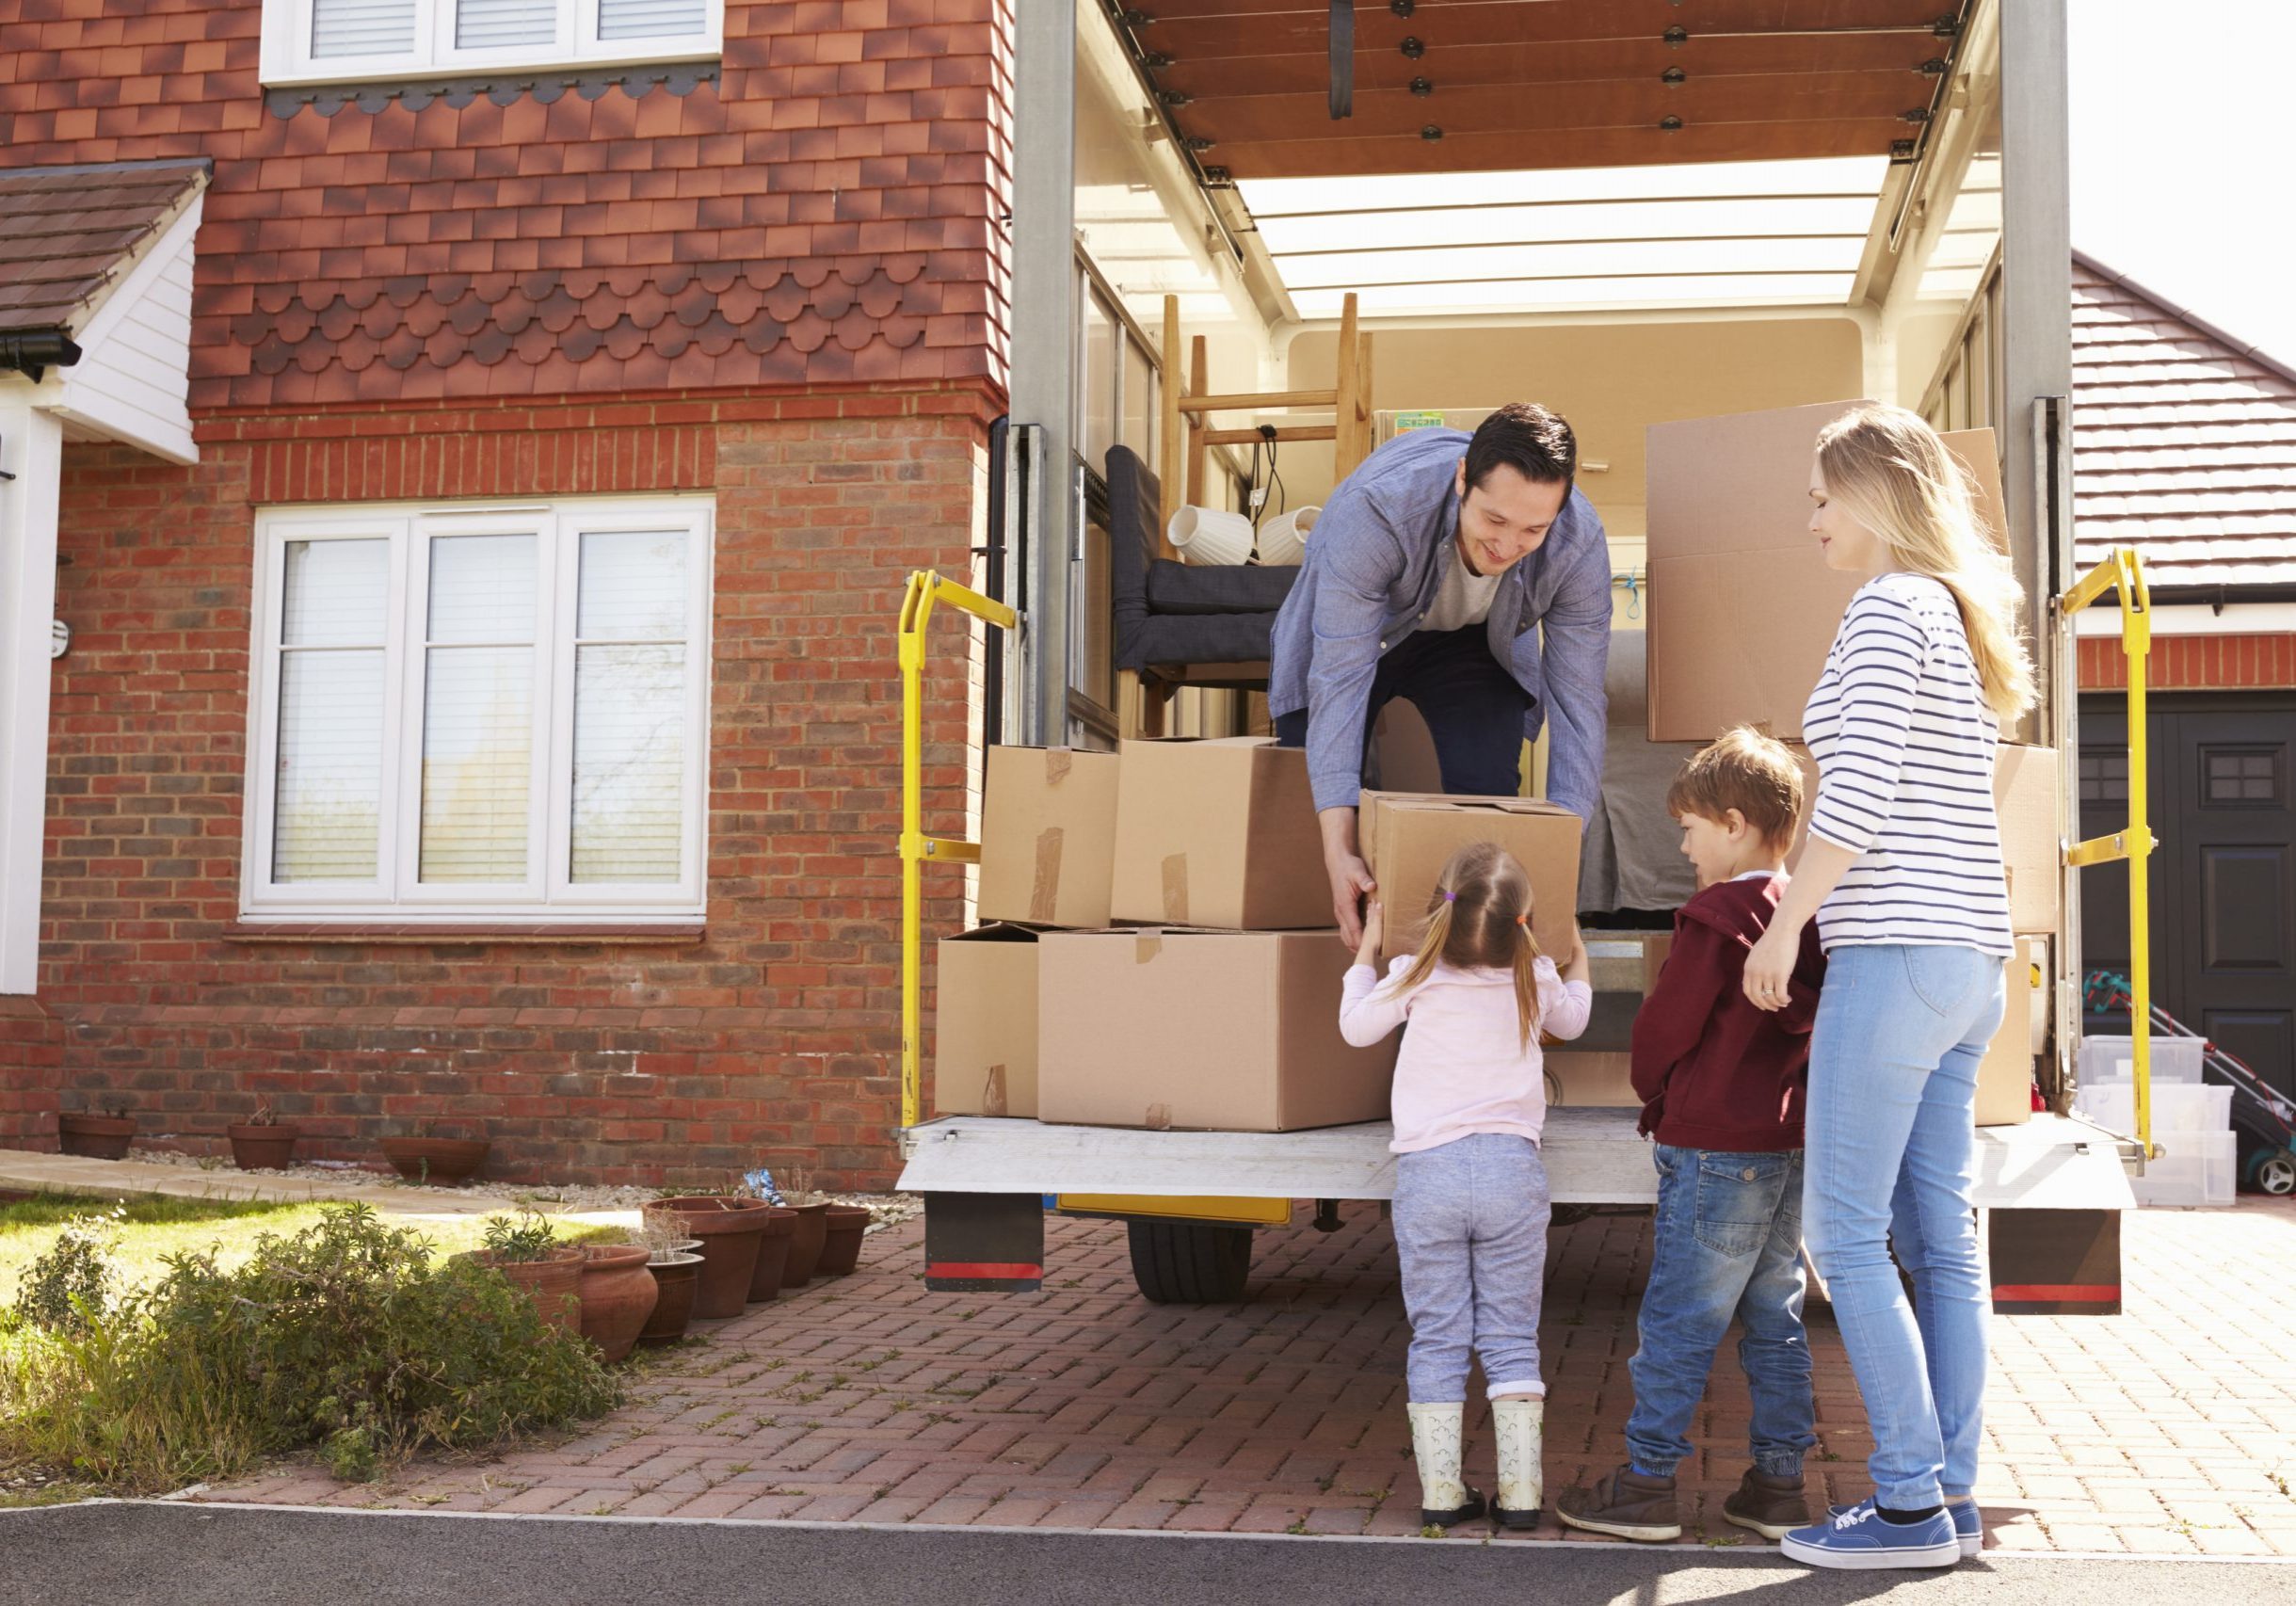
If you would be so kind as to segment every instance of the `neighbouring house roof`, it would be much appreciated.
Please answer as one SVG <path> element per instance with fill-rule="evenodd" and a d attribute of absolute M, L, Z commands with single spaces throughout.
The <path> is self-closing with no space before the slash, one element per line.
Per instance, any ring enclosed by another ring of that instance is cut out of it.
<path fill-rule="evenodd" d="M 2120 544 L 2141 548 L 2153 586 L 2222 586 L 2228 588 L 2296 583 L 2296 368 L 2267 355 L 2083 254 L 2074 253 L 2073 351 L 2076 539 L 2079 562 L 2092 565 Z"/>
<path fill-rule="evenodd" d="M 210 164 L 201 159 L 0 169 L 0 334 L 54 329 L 72 337 L 82 332 L 96 311 L 204 187 Z"/>

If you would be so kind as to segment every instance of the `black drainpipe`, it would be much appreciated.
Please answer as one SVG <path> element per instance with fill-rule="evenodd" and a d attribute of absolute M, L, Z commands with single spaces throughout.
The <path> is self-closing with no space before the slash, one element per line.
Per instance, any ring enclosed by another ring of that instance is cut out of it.
<path fill-rule="evenodd" d="M 2148 589 L 2154 607 L 2176 605 L 2208 605 L 2220 617 L 2227 605 L 2248 603 L 2296 603 L 2296 583 L 2249 584 L 2230 583 L 2207 585 L 2154 586 Z"/>
<path fill-rule="evenodd" d="M 59 329 L 0 331 L 0 369 L 24 373 L 35 384 L 40 380 L 47 366 L 71 366 L 81 361 L 82 350 Z"/>

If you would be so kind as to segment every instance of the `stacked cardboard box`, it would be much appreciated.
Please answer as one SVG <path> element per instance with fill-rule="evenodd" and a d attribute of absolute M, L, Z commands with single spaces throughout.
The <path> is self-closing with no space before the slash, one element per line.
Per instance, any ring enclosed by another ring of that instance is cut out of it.
<path fill-rule="evenodd" d="M 1653 425 L 1647 434 L 1649 734 L 1653 741 L 1705 741 L 1732 724 L 1752 723 L 1789 742 L 1800 740 L 1804 707 L 1859 576 L 1828 570 L 1807 530 L 1811 507 L 1806 494 L 1817 436 L 1827 424 L 1862 402 L 1847 402 Z M 2046 1023 L 2047 993 L 2033 997 L 2028 939 L 2046 943 L 2060 924 L 2059 755 L 2052 748 L 2003 743 L 1997 760 L 1995 787 L 2012 916 L 2021 953 L 2010 962 L 2012 1004 L 1988 1058 L 1978 1109 L 1981 1126 L 2028 1120 L 2036 1020 Z M 1976 482 L 1979 517 L 1997 537 L 2007 528 L 1994 433 L 1982 429 L 1946 435 L 1945 442 Z M 1805 753 L 1806 792 L 1814 797 L 1816 768 Z"/>
<path fill-rule="evenodd" d="M 1336 1019 L 1347 956 L 1337 938 L 1304 752 L 1260 738 L 1128 742 L 1116 755 L 1021 748 L 992 749 L 986 781 L 977 929 L 940 943 L 935 1103 L 938 1111 L 1148 1128 L 1280 1131 L 1384 1119 L 1398 1040 L 1356 1050 L 1340 1038 Z M 1493 838 L 1508 844 L 1532 871 L 1542 941 L 1560 952 L 1571 935 L 1580 822 L 1565 811 L 1535 801 L 1367 793 L 1359 824 L 1368 860 L 1384 884 L 1432 890 L 1442 863 L 1461 843 Z M 1402 952 L 1416 907 L 1390 922 L 1389 953 Z"/>

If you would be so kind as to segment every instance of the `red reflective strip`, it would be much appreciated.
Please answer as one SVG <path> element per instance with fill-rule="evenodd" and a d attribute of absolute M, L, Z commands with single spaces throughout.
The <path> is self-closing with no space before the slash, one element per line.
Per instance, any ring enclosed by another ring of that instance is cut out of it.
<path fill-rule="evenodd" d="M 1006 1262 L 927 1262 L 926 1273 L 927 1277 L 1015 1279 L 1041 1279 L 1042 1263 Z"/>
<path fill-rule="evenodd" d="M 2063 1302 L 2097 1303 L 2119 1300 L 2122 1291 L 2120 1285 L 1996 1285 L 1993 1290 L 1994 1299 L 2019 1302 Z"/>

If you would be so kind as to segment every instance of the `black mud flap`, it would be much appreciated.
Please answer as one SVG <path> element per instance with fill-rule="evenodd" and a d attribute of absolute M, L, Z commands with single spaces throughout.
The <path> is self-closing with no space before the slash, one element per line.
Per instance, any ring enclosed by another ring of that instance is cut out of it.
<path fill-rule="evenodd" d="M 935 1192 L 925 1194 L 925 1270 L 927 1289 L 936 1292 L 1035 1293 L 1041 1288 L 1045 1213 L 1041 1196 Z"/>

